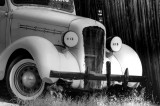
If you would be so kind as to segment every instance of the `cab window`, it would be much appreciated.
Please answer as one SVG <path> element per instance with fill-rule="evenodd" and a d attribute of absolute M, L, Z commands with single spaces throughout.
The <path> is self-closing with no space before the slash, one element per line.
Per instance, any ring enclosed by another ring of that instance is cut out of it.
<path fill-rule="evenodd" d="M 0 0 L 0 6 L 4 6 L 5 4 L 5 0 Z"/>
<path fill-rule="evenodd" d="M 13 4 L 21 6 L 25 5 L 30 6 L 34 6 L 32 5 L 36 6 L 40 6 L 49 7 L 51 8 L 60 10 L 72 13 L 74 10 L 74 4 L 73 6 L 74 2 L 73 0 L 12 0 Z"/>

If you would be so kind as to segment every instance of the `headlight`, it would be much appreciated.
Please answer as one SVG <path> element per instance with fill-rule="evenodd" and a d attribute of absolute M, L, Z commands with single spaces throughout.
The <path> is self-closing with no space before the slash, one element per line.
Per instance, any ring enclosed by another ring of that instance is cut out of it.
<path fill-rule="evenodd" d="M 67 32 L 64 36 L 63 41 L 65 45 L 69 47 L 73 47 L 77 45 L 78 43 L 78 35 L 74 32 Z"/>
<path fill-rule="evenodd" d="M 120 37 L 116 36 L 115 37 L 111 37 L 106 40 L 106 48 L 111 51 L 116 52 L 120 50 L 122 46 L 122 41 Z"/>

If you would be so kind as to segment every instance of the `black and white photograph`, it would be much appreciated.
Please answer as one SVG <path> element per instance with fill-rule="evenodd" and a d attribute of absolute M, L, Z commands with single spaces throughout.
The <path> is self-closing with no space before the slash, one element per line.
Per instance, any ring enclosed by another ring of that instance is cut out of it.
<path fill-rule="evenodd" d="M 0 106 L 155 106 L 160 105 L 160 0 L 0 0 Z"/>

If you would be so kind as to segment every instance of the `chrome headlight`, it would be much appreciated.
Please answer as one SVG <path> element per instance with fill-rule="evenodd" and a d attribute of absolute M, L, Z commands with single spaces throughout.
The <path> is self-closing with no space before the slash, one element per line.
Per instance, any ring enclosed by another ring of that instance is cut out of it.
<path fill-rule="evenodd" d="M 68 32 L 64 35 L 63 40 L 64 44 L 68 47 L 73 47 L 77 45 L 78 43 L 78 35 L 74 32 L 68 31 L 70 32 Z"/>
<path fill-rule="evenodd" d="M 120 50 L 122 46 L 122 41 L 120 37 L 116 36 L 115 37 L 111 37 L 106 40 L 106 48 L 111 51 L 116 52 Z"/>

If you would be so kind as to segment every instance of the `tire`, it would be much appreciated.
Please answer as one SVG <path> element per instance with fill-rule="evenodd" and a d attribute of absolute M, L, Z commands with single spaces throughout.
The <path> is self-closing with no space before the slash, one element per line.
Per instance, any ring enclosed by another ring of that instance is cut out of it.
<path fill-rule="evenodd" d="M 21 56 L 13 60 L 9 67 L 7 71 L 6 80 L 7 88 L 12 98 L 18 98 L 22 100 L 32 100 L 40 96 L 42 93 L 44 89 L 45 84 L 41 79 L 38 73 L 38 71 L 35 63 L 34 60 L 33 60 L 29 58 L 25 58 Z"/>

